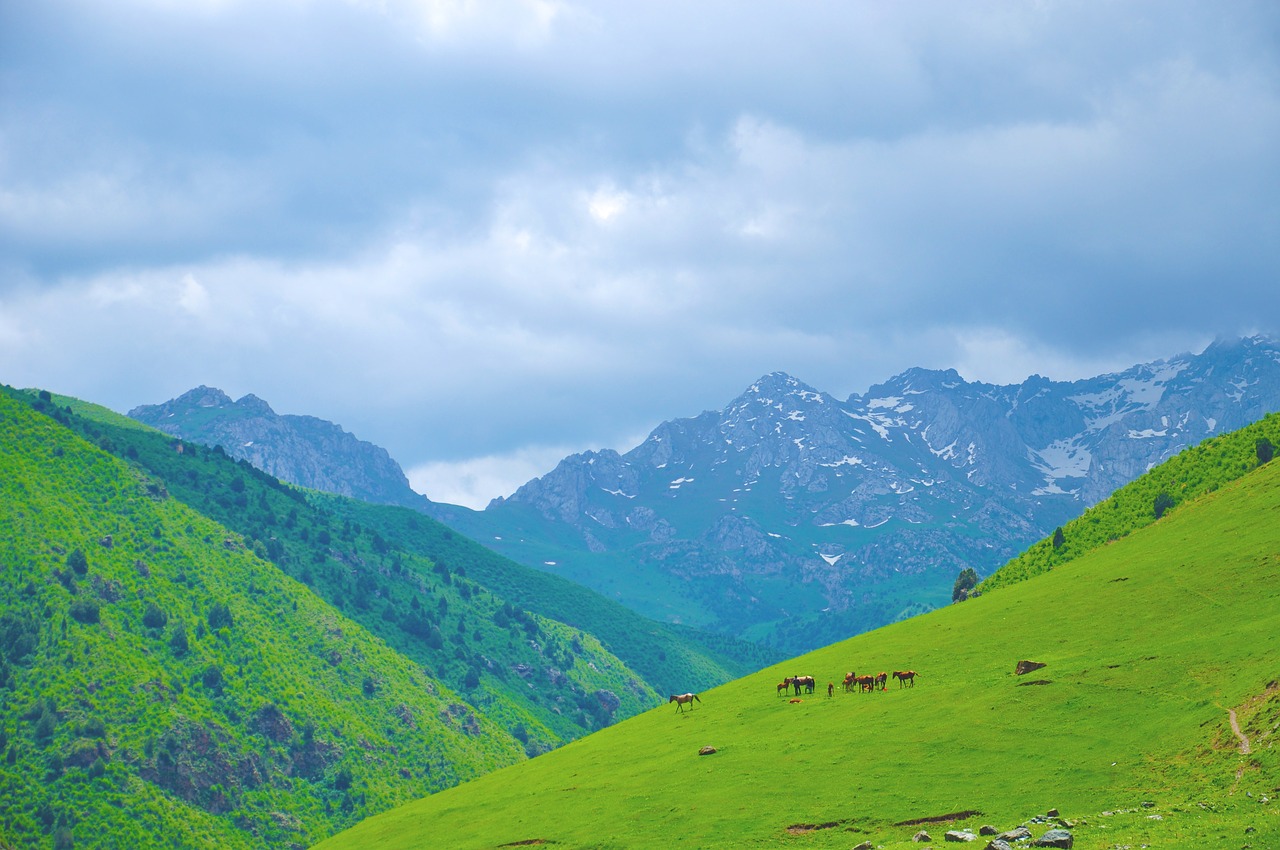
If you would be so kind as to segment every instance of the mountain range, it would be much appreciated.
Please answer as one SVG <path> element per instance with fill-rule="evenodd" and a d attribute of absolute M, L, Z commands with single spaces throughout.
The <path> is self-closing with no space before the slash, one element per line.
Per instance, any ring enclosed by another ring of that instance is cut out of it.
<path fill-rule="evenodd" d="M 1266 336 L 1217 341 L 1198 354 L 1184 354 L 1069 383 L 1035 376 L 1012 386 L 967 381 L 955 371 L 914 368 L 842 400 L 782 373 L 766 375 L 721 409 L 663 423 L 632 451 L 590 451 L 565 458 L 554 469 L 478 512 L 411 497 L 398 467 L 375 476 L 369 464 L 342 473 L 352 493 L 356 481 L 377 478 L 385 484 L 383 500 L 415 507 L 517 561 L 566 576 L 653 618 L 707 628 L 795 652 L 824 644 L 949 602 L 954 579 L 965 568 L 986 576 L 1030 544 L 1181 449 L 1280 409 L 1280 344 Z M 332 489 L 306 470 L 317 465 L 289 439 L 273 438 L 269 423 L 288 422 L 252 396 L 235 403 L 219 392 L 202 388 L 164 405 L 131 411 L 130 415 L 190 440 L 221 440 L 227 451 L 306 486 Z"/>

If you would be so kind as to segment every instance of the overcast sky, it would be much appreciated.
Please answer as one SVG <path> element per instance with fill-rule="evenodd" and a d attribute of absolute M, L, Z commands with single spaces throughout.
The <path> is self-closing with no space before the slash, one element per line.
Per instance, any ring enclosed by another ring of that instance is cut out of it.
<path fill-rule="evenodd" d="M 199 384 L 266 399 L 277 412 L 317 415 L 388 449 L 431 499 L 480 506 L 584 448 L 631 449 L 659 422 L 722 407 L 764 373 L 780 370 L 842 398 L 913 366 L 957 369 L 969 380 L 1016 383 L 1033 373 L 1069 380 L 1202 348 L 1216 336 L 1280 331 L 1280 3 L 1262 2 L 856 2 L 580 2 L 569 0 L 0 0 L 0 382 L 75 395 L 120 410 L 167 400 Z"/>

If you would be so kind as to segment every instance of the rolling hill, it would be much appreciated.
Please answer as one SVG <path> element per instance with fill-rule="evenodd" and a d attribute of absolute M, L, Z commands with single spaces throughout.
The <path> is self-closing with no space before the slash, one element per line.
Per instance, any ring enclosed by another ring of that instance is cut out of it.
<path fill-rule="evenodd" d="M 1188 499 L 1158 519 L 1041 573 L 966 601 L 849 639 L 708 691 L 690 712 L 664 705 L 549 754 L 380 815 L 319 845 L 320 850 L 438 847 L 444 835 L 453 849 L 545 845 L 559 848 L 728 847 L 910 847 L 917 831 L 971 830 L 990 824 L 1003 832 L 1024 825 L 1035 839 L 1055 827 L 1067 829 L 1077 847 L 1267 847 L 1280 840 L 1280 616 L 1280 465 L 1270 462 L 1219 488 Z M 843 672 L 918 670 L 915 687 L 846 695 L 837 687 Z M 779 697 L 774 684 L 795 673 L 837 683 L 836 696 Z M 1022 659 L 1045 665 L 1023 676 L 1014 671 Z"/>

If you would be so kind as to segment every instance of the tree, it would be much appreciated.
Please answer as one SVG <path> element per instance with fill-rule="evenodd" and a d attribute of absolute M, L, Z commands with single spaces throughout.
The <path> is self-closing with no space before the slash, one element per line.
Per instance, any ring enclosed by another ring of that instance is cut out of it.
<path fill-rule="evenodd" d="M 966 568 L 959 573 L 953 588 L 953 602 L 960 601 L 968 598 L 970 591 L 978 584 L 978 577 L 976 571 L 972 568 Z"/>
<path fill-rule="evenodd" d="M 86 575 L 89 567 L 86 555 L 81 549 L 75 548 L 68 556 L 65 563 L 77 574 L 81 576 Z"/>
<path fill-rule="evenodd" d="M 1256 449 L 1258 464 L 1262 465 L 1270 461 L 1274 455 L 1274 447 L 1268 438 L 1262 437 L 1257 440 L 1256 445 Z"/>
<path fill-rule="evenodd" d="M 1175 504 L 1173 498 L 1167 493 L 1162 491 L 1155 497 L 1153 505 L 1153 512 L 1156 519 L 1160 519 L 1168 509 L 1172 508 Z"/>
<path fill-rule="evenodd" d="M 1055 531 L 1052 540 L 1053 549 L 1059 549 L 1064 545 L 1065 537 L 1062 527 L 1058 527 Z"/>
<path fill-rule="evenodd" d="M 142 619 L 143 624 L 146 628 L 153 629 L 162 629 L 167 623 L 168 618 L 164 611 L 153 602 L 148 604 Z"/>

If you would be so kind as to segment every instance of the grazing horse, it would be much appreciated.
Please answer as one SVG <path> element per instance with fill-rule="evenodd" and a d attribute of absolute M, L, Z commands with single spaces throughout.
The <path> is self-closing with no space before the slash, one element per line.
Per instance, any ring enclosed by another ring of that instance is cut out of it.
<path fill-rule="evenodd" d="M 855 677 L 854 682 L 860 686 L 860 690 L 864 692 L 869 692 L 874 691 L 875 685 L 875 676 L 871 675 L 864 675 L 862 676 Z"/>
<path fill-rule="evenodd" d="M 833 697 L 834 693 L 834 683 L 829 681 L 828 686 L 828 696 L 829 698 Z"/>
<path fill-rule="evenodd" d="M 886 689 L 888 674 L 885 672 L 881 672 L 875 676 L 875 685 L 879 687 L 882 690 Z"/>
<path fill-rule="evenodd" d="M 788 691 L 792 683 L 791 677 L 787 677 L 781 682 L 777 684 L 777 695 L 783 695 Z"/>
<path fill-rule="evenodd" d="M 669 698 L 669 703 L 674 702 L 677 704 L 678 711 L 682 713 L 684 709 L 683 706 L 690 703 L 690 709 L 694 708 L 691 704 L 695 701 L 700 703 L 701 701 L 697 694 L 693 693 L 686 693 L 678 695 L 671 695 Z"/>
<path fill-rule="evenodd" d="M 846 693 L 851 692 L 855 683 L 856 679 L 854 672 L 847 672 L 843 679 L 843 686 Z"/>
<path fill-rule="evenodd" d="M 907 671 L 894 671 L 893 676 L 898 679 L 900 688 L 905 684 L 909 683 L 911 687 L 914 687 L 914 679 L 918 673 L 912 670 Z"/>

